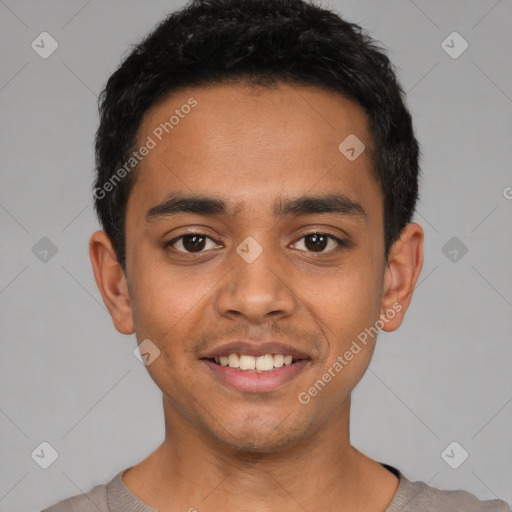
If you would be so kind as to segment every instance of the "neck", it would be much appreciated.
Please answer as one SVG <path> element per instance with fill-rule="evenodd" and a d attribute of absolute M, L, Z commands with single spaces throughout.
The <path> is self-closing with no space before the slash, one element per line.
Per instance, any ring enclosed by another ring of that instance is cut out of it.
<path fill-rule="evenodd" d="M 349 417 L 350 399 L 342 405 L 336 415 L 308 438 L 271 451 L 246 450 L 225 444 L 185 420 L 164 398 L 166 433 L 163 443 L 144 460 L 124 473 L 122 482 L 143 501 L 161 512 L 176 510 L 206 510 L 287 511 L 324 509 L 355 512 L 369 510 L 368 503 L 379 503 L 377 510 L 383 511 L 391 499 L 398 485 L 398 478 L 349 444 Z"/>

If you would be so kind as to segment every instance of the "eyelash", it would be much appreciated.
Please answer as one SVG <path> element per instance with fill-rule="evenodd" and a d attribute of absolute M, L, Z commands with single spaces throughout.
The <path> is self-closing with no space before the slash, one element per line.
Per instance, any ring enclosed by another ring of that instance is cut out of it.
<path fill-rule="evenodd" d="M 301 250 L 301 252 L 308 252 L 312 254 L 328 254 L 341 248 L 348 246 L 347 242 L 335 236 L 330 234 L 317 231 L 313 231 L 315 232 L 308 233 L 300 237 L 298 240 L 301 240 L 309 236 L 318 235 L 324 236 L 333 241 L 338 245 L 337 249 L 332 250 L 328 251 L 323 251 L 316 253 L 313 251 Z M 187 236 L 199 236 L 203 238 L 207 238 L 215 243 L 217 243 L 214 239 L 207 235 L 203 233 L 197 232 L 189 232 L 191 233 L 186 233 L 175 238 L 165 244 L 165 248 L 171 246 L 177 242 Z M 182 254 L 199 255 L 207 251 L 202 250 L 196 253 L 187 251 L 177 251 Z"/>

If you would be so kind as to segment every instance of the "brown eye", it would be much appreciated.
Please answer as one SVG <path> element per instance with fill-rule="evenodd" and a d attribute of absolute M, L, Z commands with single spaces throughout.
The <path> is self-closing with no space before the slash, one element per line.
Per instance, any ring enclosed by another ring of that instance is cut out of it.
<path fill-rule="evenodd" d="M 311 233 L 304 236 L 299 240 L 306 240 L 303 243 L 306 251 L 319 253 L 326 252 L 330 252 L 330 250 L 326 251 L 324 250 L 329 246 L 329 242 L 333 242 L 334 246 L 331 250 L 335 250 L 339 246 L 345 245 L 343 241 L 332 235 L 327 234 L 323 233 Z M 303 248 L 298 250 L 304 250 Z"/>
<path fill-rule="evenodd" d="M 203 252 L 206 246 L 208 241 L 214 242 L 214 240 L 207 236 L 201 233 L 189 233 L 191 234 L 182 235 L 172 240 L 166 245 L 171 246 L 180 252 L 191 253 L 198 253 Z"/>

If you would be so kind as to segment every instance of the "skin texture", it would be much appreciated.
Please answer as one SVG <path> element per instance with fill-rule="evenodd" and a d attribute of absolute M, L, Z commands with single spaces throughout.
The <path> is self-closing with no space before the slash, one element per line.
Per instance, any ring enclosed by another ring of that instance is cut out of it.
<path fill-rule="evenodd" d="M 194 506 L 198 511 L 239 510 L 293 510 L 384 511 L 398 487 L 397 477 L 350 445 L 349 431 L 350 395 L 370 364 L 375 337 L 305 406 L 296 397 L 308 389 L 346 352 L 359 334 L 385 316 L 384 331 L 394 331 L 401 323 L 423 264 L 423 230 L 418 224 L 409 223 L 384 259 L 383 197 L 378 183 L 371 172 L 370 151 L 372 143 L 364 110 L 351 101 L 321 88 L 280 84 L 275 88 L 230 84 L 174 91 L 147 112 L 139 129 L 137 148 L 154 129 L 192 96 L 198 105 L 153 148 L 136 169 L 137 179 L 129 197 L 126 219 L 126 276 L 118 264 L 111 243 L 103 231 L 94 232 L 89 245 L 95 279 L 118 332 L 136 335 L 139 343 L 149 338 L 162 353 L 146 368 L 162 393 L 167 436 L 153 453 L 123 474 L 124 484 L 142 500 L 160 511 L 187 510 Z M 304 370 L 276 390 L 263 393 L 244 393 L 219 382 L 199 358 L 204 351 L 238 339 L 284 342 L 307 353 L 311 358 Z M 325 213 L 273 217 L 272 206 L 276 200 L 334 193 L 343 194 L 363 206 L 366 217 Z M 175 193 L 210 195 L 224 200 L 235 215 L 202 215 L 187 212 L 146 221 L 146 211 Z M 355 161 L 349 161 L 337 147 L 350 134 L 355 134 L 367 148 Z M 256 260 L 248 264 L 235 250 L 250 235 L 264 250 Z M 211 237 L 194 253 L 182 238 L 166 248 L 165 244 L 192 231 Z M 307 235 L 322 232 L 347 241 L 342 247 L 331 240 L 316 248 Z M 390 320 L 387 311 L 399 308 Z"/>

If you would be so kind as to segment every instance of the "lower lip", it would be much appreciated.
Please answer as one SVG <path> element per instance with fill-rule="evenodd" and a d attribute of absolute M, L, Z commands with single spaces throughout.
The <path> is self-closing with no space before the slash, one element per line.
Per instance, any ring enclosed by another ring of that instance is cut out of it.
<path fill-rule="evenodd" d="M 208 360 L 201 360 L 213 373 L 216 377 L 224 383 L 242 392 L 251 392 L 255 393 L 272 391 L 293 379 L 299 373 L 305 368 L 310 361 L 306 359 L 265 372 L 247 371 L 219 365 Z"/>

